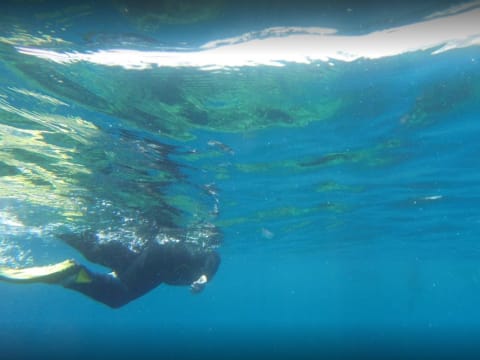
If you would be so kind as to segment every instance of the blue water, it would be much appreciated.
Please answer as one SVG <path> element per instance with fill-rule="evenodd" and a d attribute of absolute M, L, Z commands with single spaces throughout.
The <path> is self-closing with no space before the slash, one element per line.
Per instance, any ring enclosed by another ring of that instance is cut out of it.
<path fill-rule="evenodd" d="M 224 3 L 219 11 L 197 21 L 184 19 L 202 13 L 198 10 L 176 14 L 173 20 L 141 23 L 142 7 L 119 2 L 63 8 L 58 5 L 8 2 L 0 26 L 0 180 L 0 240 L 2 265 L 21 266 L 46 264 L 72 257 L 86 261 L 54 236 L 57 231 L 92 228 L 136 246 L 131 232 L 175 224 L 182 228 L 201 223 L 215 224 L 224 238 L 218 249 L 223 261 L 217 275 L 201 295 L 193 296 L 184 288 L 161 286 L 117 311 L 63 288 L 47 284 L 17 285 L 0 283 L 0 344 L 6 356 L 94 356 L 126 357 L 138 353 L 168 358 L 217 356 L 240 357 L 260 354 L 273 357 L 327 354 L 331 351 L 346 356 L 406 356 L 474 354 L 480 326 L 479 207 L 480 195 L 480 121 L 480 48 L 475 44 L 432 55 L 433 48 L 373 59 L 361 58 L 351 62 L 336 60 L 273 67 L 262 65 L 215 71 L 185 68 L 136 70 L 85 62 L 64 64 L 21 53 L 19 47 L 78 53 L 117 48 L 141 50 L 181 48 L 194 49 L 209 41 L 223 39 L 275 26 L 313 26 L 335 28 L 344 36 L 361 35 L 423 21 L 428 15 L 464 3 L 456 2 L 425 2 L 401 6 L 361 5 L 354 2 L 322 2 L 322 7 L 305 2 L 296 7 L 282 3 L 276 7 L 260 1 L 255 5 Z M 327 106 L 339 102 L 327 116 L 312 105 L 318 102 Z M 45 41 L 45 33 L 68 42 Z M 215 195 L 204 191 L 207 184 L 214 184 Z"/>

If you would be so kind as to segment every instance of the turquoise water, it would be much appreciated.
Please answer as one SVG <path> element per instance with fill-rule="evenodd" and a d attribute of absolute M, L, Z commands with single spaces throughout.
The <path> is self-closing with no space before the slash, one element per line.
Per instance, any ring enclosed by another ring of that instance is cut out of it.
<path fill-rule="evenodd" d="M 67 6 L 34 2 L 7 2 L 0 24 L 0 254 L 1 264 L 16 267 L 48 264 L 72 257 L 86 264 L 86 260 L 55 237 L 59 233 L 91 229 L 136 250 L 158 232 L 192 237 L 216 247 L 223 259 L 218 274 L 201 295 L 193 296 L 184 288 L 162 286 L 117 311 L 57 286 L 0 284 L 0 343 L 7 356 L 125 356 L 137 353 L 166 357 L 245 356 L 264 354 L 275 357 L 325 354 L 410 356 L 464 354 L 478 350 L 474 339 L 480 328 L 479 214 L 480 52 L 479 3 L 427 2 L 397 6 L 351 2 L 277 3 L 236 4 L 219 1 L 146 4 L 123 1 Z"/>

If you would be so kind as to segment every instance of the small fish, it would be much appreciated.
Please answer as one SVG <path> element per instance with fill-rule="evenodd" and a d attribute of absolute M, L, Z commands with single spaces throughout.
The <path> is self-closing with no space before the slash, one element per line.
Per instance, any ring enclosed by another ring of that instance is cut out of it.
<path fill-rule="evenodd" d="M 272 239 L 275 235 L 274 233 L 266 228 L 262 228 L 261 231 L 262 237 L 266 239 Z"/>
<path fill-rule="evenodd" d="M 226 153 L 230 153 L 228 154 L 234 155 L 234 152 L 232 148 L 225 144 L 219 141 L 215 140 L 210 140 L 206 143 L 210 146 L 213 147 L 215 147 Z"/>

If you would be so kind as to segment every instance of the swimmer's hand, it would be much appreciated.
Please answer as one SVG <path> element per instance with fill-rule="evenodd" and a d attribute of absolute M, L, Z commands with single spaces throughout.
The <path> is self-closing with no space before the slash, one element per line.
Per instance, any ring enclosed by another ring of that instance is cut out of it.
<path fill-rule="evenodd" d="M 208 280 L 206 275 L 202 275 L 195 281 L 190 285 L 190 291 L 194 294 L 200 293 L 204 288 Z"/>

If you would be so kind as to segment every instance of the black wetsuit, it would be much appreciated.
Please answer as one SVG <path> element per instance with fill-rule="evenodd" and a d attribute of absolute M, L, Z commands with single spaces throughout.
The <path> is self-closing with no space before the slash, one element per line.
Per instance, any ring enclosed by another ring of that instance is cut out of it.
<path fill-rule="evenodd" d="M 65 287 L 82 293 L 113 308 L 118 308 L 143 295 L 162 283 L 173 285 L 192 285 L 201 277 L 205 275 L 209 282 L 216 272 L 220 263 L 220 257 L 215 251 L 206 249 L 194 244 L 182 242 L 168 242 L 163 244 L 153 241 L 140 253 L 133 252 L 118 241 L 99 243 L 94 234 L 83 234 L 82 236 L 74 235 L 64 235 L 59 237 L 65 242 L 78 250 L 89 260 L 112 269 L 116 274 L 94 273 L 81 264 L 77 265 L 86 272 L 91 281 L 85 282 L 68 281 L 63 284 Z"/>

